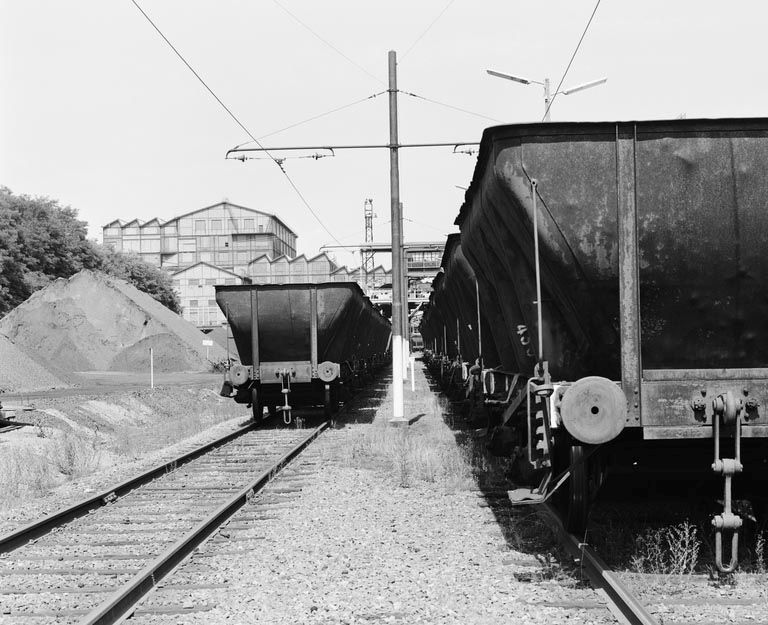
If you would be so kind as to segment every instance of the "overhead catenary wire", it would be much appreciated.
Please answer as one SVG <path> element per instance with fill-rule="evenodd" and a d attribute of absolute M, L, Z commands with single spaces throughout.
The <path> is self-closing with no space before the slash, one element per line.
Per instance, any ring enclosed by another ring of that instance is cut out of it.
<path fill-rule="evenodd" d="M 546 108 L 542 121 L 546 120 L 550 109 L 560 91 L 560 89 L 564 81 L 577 54 L 591 24 L 600 4 L 601 0 L 597 0 L 597 1 L 590 17 L 583 31 L 575 49 L 559 82 L 553 96 L 550 100 Z"/>
<path fill-rule="evenodd" d="M 315 37 L 342 57 L 370 77 L 382 85 L 386 84 L 382 79 L 372 73 L 347 55 L 319 34 L 284 6 L 277 0 L 273 0 L 274 4 L 276 5 L 295 21 L 308 31 Z"/>
<path fill-rule="evenodd" d="M 499 123 L 504 123 L 503 121 L 492 117 L 469 110 L 432 99 L 410 92 L 402 90 L 398 90 L 398 92 L 403 94 L 441 106 L 461 112 L 481 118 Z"/>
<path fill-rule="evenodd" d="M 447 11 L 456 0 L 450 0 L 446 6 L 442 10 L 426 28 L 417 38 L 411 45 L 400 58 L 401 62 L 426 35 L 437 22 Z"/>
<path fill-rule="evenodd" d="M 285 131 L 340 111 L 369 100 L 373 99 L 388 92 L 386 91 L 381 91 L 330 110 L 291 124 L 280 129 L 259 136 L 258 139 L 261 140 L 275 135 Z M 253 142 L 253 140 L 236 145 L 234 149 L 236 149 Z"/>
<path fill-rule="evenodd" d="M 264 148 L 259 141 L 209 86 L 153 21 L 137 2 L 136 0 L 130 0 L 134 5 L 160 36 L 203 86 L 227 113 L 231 118 L 259 147 Z M 281 162 L 269 153 L 268 151 L 264 150 L 266 155 L 273 161 L 283 174 L 304 205 L 326 232 L 335 240 L 335 236 L 325 225 L 285 170 Z"/>

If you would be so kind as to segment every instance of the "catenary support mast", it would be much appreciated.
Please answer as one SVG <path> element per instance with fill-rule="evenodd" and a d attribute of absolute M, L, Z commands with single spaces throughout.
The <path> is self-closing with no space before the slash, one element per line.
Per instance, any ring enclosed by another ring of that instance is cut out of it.
<path fill-rule="evenodd" d="M 388 68 L 389 82 L 388 87 L 389 103 L 390 156 L 391 233 L 392 261 L 392 317 L 393 407 L 393 417 L 391 422 L 394 426 L 407 423 L 404 417 L 403 388 L 403 309 L 402 268 L 402 219 L 399 192 L 399 168 L 396 58 L 395 51 L 388 51 Z"/>

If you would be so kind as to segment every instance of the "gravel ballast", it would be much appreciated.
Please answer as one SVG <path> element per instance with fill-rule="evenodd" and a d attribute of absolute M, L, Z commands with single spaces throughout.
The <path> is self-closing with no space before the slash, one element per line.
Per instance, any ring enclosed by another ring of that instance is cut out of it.
<path fill-rule="evenodd" d="M 528 549 L 512 549 L 508 533 L 471 479 L 441 479 L 436 468 L 431 482 L 414 473 L 404 487 L 403 472 L 374 455 L 365 461 L 351 452 L 362 448 L 374 430 L 378 436 L 411 437 L 417 432 L 399 432 L 387 426 L 391 397 L 387 394 L 376 408 L 373 423 L 350 423 L 326 432 L 298 461 L 244 508 L 185 565 L 148 598 L 134 618 L 142 623 L 490 623 L 513 622 L 542 623 L 615 623 L 598 594 L 563 569 L 552 568 L 548 557 Z M 421 373 L 415 393 L 406 392 L 406 398 L 423 416 L 411 428 L 442 430 L 445 446 L 456 443 L 439 410 L 421 412 L 419 405 L 432 396 Z M 359 408 L 350 415 L 369 414 Z M 415 439 L 405 449 L 415 448 Z"/>

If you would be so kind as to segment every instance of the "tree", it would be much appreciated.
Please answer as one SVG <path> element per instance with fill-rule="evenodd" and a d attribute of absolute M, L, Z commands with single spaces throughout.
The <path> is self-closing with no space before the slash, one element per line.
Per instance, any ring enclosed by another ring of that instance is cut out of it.
<path fill-rule="evenodd" d="M 0 316 L 10 311 L 36 291 L 44 287 L 57 278 L 67 278 L 84 269 L 98 270 L 126 280 L 175 312 L 181 313 L 180 301 L 173 290 L 170 276 L 135 255 L 127 255 L 99 245 L 87 239 L 87 223 L 78 219 L 76 210 L 49 198 L 14 194 L 10 189 L 0 186 Z"/>
<path fill-rule="evenodd" d="M 169 275 L 160 269 L 143 260 L 136 254 L 129 254 L 116 251 L 109 247 L 100 246 L 99 250 L 101 258 L 101 271 L 108 274 L 122 279 L 132 284 L 138 289 L 148 294 L 174 312 L 181 314 L 182 310 L 180 301 L 172 286 L 172 281 Z"/>
<path fill-rule="evenodd" d="M 0 186 L 0 314 L 7 312 L 24 300 L 35 291 L 59 277 L 67 278 L 83 269 L 98 269 L 99 256 L 93 244 L 87 238 L 87 223 L 77 219 L 77 211 L 48 198 L 13 194 L 9 188 Z"/>

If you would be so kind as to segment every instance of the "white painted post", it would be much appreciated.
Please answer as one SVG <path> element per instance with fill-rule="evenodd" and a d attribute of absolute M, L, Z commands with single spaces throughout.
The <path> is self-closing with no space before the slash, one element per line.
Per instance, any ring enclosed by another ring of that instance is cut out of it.
<path fill-rule="evenodd" d="M 151 347 L 149 348 L 150 364 L 150 384 L 152 389 L 154 389 L 154 369 L 153 352 L 153 348 Z"/>
<path fill-rule="evenodd" d="M 410 359 L 411 386 L 411 391 L 415 393 L 415 357 L 411 356 Z"/>

